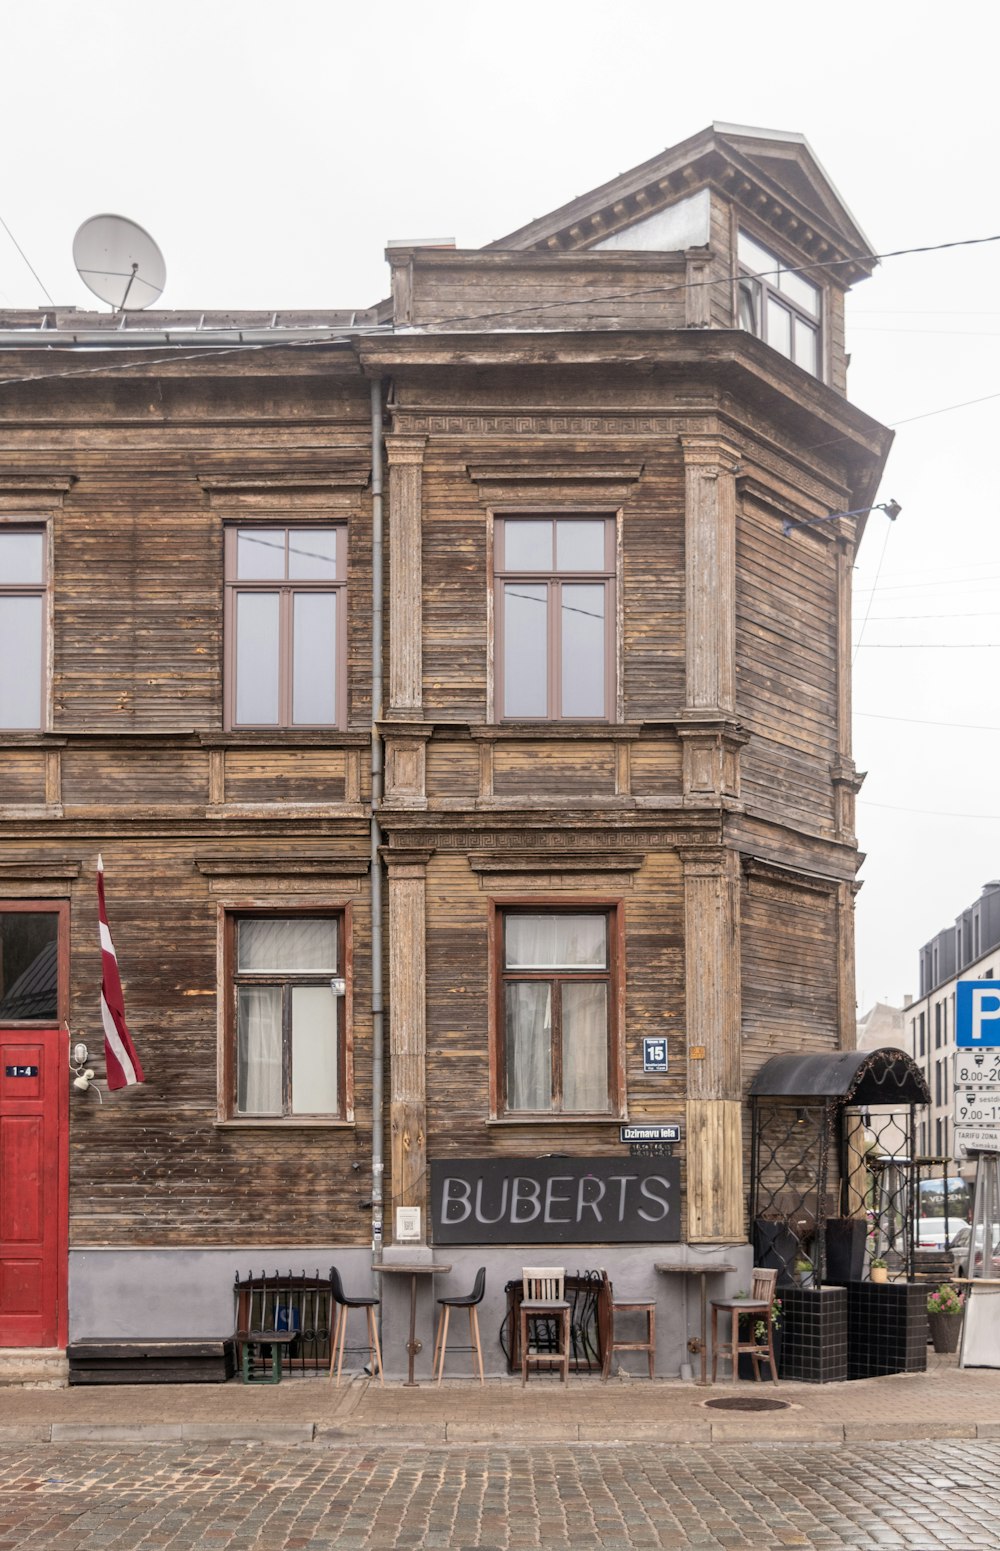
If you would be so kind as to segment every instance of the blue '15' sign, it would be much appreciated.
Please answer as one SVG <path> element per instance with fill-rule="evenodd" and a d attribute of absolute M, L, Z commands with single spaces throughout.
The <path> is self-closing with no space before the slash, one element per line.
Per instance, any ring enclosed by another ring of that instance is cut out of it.
<path fill-rule="evenodd" d="M 1000 981 L 959 981 L 956 988 L 956 1045 L 961 1048 L 1000 1047 Z"/>

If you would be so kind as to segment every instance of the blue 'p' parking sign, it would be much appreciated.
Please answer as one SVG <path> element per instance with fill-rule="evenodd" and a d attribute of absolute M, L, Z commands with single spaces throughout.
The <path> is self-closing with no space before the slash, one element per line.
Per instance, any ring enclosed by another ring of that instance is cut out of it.
<path fill-rule="evenodd" d="M 960 1048 L 977 1048 L 1000 1047 L 1000 981 L 958 981 L 956 989 L 955 1025 L 956 1045 Z"/>

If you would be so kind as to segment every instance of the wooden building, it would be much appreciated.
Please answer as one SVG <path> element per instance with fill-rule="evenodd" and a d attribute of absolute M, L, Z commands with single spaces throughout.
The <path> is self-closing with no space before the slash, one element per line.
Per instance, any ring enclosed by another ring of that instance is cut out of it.
<path fill-rule="evenodd" d="M 850 581 L 863 515 L 874 501 L 891 435 L 847 401 L 843 295 L 875 265 L 869 245 L 801 136 L 718 125 L 483 250 L 391 245 L 392 298 L 368 311 L 262 315 L 0 313 L 0 1075 L 5 1244 L 0 1245 L 0 1347 L 64 1348 L 69 1337 L 220 1334 L 230 1321 L 233 1272 L 339 1267 L 357 1287 L 382 1242 L 401 1257 L 446 1245 L 455 1290 L 486 1262 L 491 1332 L 525 1256 L 611 1270 L 623 1290 L 660 1300 L 658 1372 L 677 1373 L 688 1333 L 678 1287 L 653 1271 L 667 1244 L 697 1260 L 718 1251 L 747 1268 L 745 1092 L 773 1053 L 854 1045 L 855 774 L 850 741 Z M 100 850 L 128 1014 L 148 1080 L 110 1095 L 71 1087 L 70 1046 L 82 1039 L 102 1076 L 95 868 Z M 638 1157 L 623 1128 L 672 1125 L 679 1138 Z M 416 1241 L 392 1246 L 400 1206 L 421 1208 Z"/>

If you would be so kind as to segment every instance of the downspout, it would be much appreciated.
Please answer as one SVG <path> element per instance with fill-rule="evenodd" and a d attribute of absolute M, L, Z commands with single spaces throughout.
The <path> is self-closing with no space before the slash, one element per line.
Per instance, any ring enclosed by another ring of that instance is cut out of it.
<path fill-rule="evenodd" d="M 372 492 L 372 576 L 371 773 L 370 878 L 371 910 L 372 1063 L 372 1261 L 381 1260 L 383 1244 L 384 1163 L 384 1019 L 383 996 L 383 899 L 380 851 L 382 836 L 379 814 L 383 790 L 383 754 L 379 728 L 383 705 L 383 449 L 382 381 L 371 382 Z"/>

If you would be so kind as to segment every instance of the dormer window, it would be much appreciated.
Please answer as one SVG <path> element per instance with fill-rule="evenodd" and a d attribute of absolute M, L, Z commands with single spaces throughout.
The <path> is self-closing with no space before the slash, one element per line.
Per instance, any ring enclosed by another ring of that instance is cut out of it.
<path fill-rule="evenodd" d="M 741 231 L 738 237 L 738 326 L 764 340 L 786 357 L 814 375 L 821 376 L 821 340 L 822 294 L 821 289 L 797 272 L 783 267 L 780 258 Z"/>

